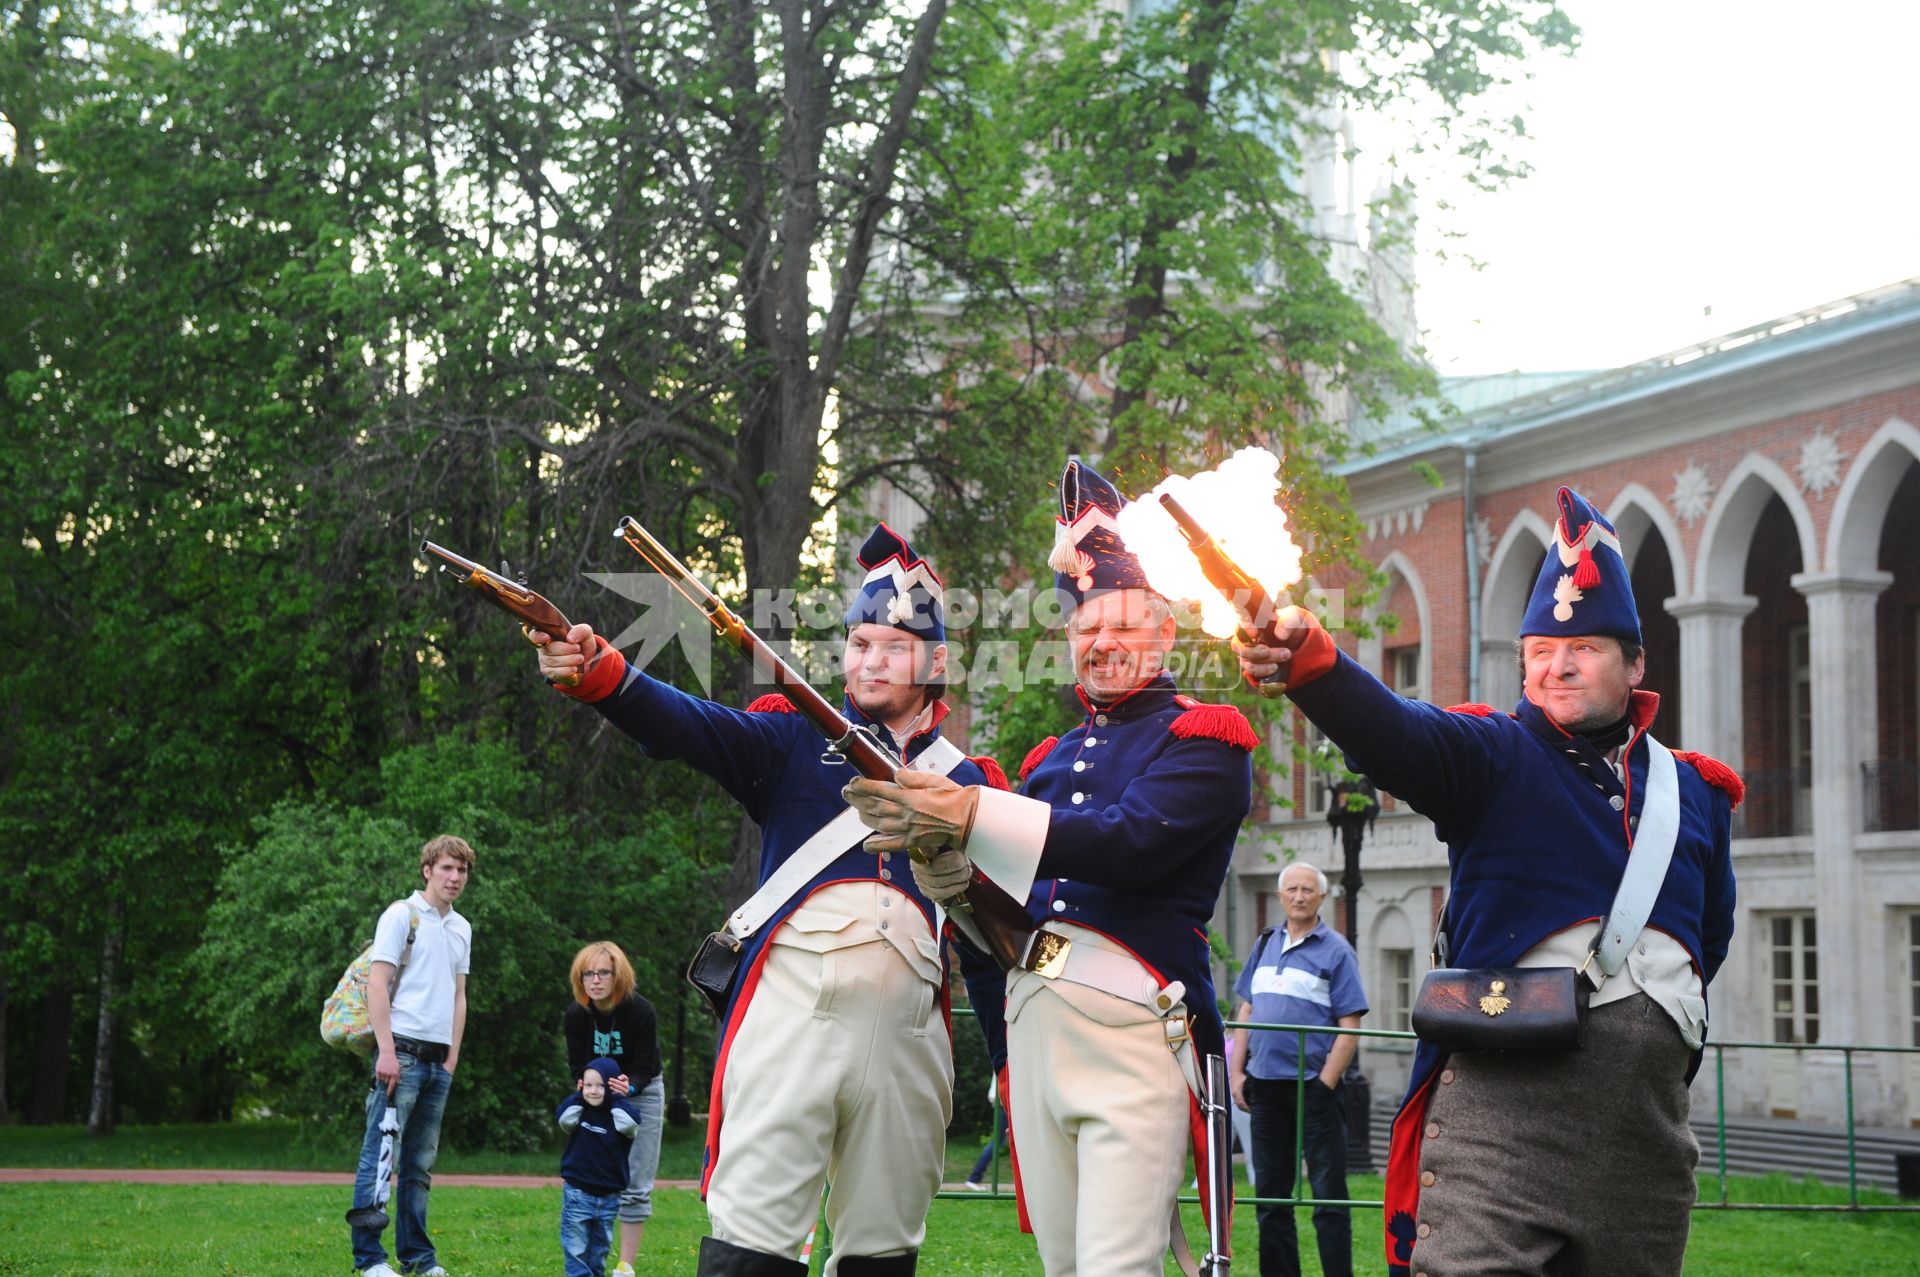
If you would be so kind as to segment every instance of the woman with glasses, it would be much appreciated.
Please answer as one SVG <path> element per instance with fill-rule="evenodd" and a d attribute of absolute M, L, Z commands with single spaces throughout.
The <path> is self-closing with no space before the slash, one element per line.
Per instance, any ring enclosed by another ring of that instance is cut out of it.
<path fill-rule="evenodd" d="M 641 1124 L 629 1152 L 627 1188 L 621 1194 L 619 1209 L 619 1262 L 608 1277 L 632 1277 L 644 1226 L 652 1213 L 651 1195 L 658 1164 L 664 1117 L 664 1092 L 655 1009 L 649 1001 L 636 993 L 634 971 L 622 949 L 612 941 L 596 941 L 580 949 L 571 962 L 570 979 L 573 1001 L 564 1009 L 563 1024 L 570 1076 L 577 1088 L 588 1062 L 605 1056 L 620 1065 L 620 1074 L 606 1080 L 610 1096 L 627 1099 L 641 1114 Z"/>

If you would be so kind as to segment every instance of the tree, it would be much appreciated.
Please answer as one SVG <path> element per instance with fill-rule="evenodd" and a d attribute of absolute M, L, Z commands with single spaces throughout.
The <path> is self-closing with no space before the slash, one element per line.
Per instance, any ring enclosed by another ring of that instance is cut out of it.
<path fill-rule="evenodd" d="M 1311 5 L 1255 0 L 1119 7 L 1088 0 L 1032 0 L 1005 9 L 959 11 L 944 44 L 950 55 L 907 189 L 935 193 L 902 209 L 900 240 L 909 250 L 876 302 L 873 368 L 922 369 L 925 438 L 901 449 L 891 474 L 917 494 L 988 578 L 1008 568 L 1000 525 L 965 530 L 977 505 L 997 501 L 997 477 L 1012 472 L 1038 493 L 1016 423 L 1045 422 L 1039 467 L 1053 474 L 1070 448 L 1099 460 L 1128 492 L 1143 492 L 1168 470 L 1196 470 L 1251 442 L 1270 446 L 1283 458 L 1283 500 L 1313 573 L 1368 572 L 1336 465 L 1353 450 L 1349 421 L 1418 402 L 1437 388 L 1432 372 L 1384 331 L 1334 268 L 1302 183 L 1304 155 L 1327 144 L 1328 106 L 1416 106 L 1475 177 L 1494 182 L 1516 173 L 1502 145 L 1522 124 L 1473 118 L 1473 100 L 1531 51 L 1570 47 L 1576 32 L 1550 0 L 1488 5 L 1462 0 Z M 975 453 L 972 464 L 910 470 L 906 457 L 940 449 Z M 1033 528 L 1021 563 L 1034 570 L 1048 541 Z M 876 434 L 860 457 L 880 463 L 890 445 Z M 1033 716 L 1008 702 L 999 708 L 1024 726 Z"/>
<path fill-rule="evenodd" d="M 35 1056 L 34 1111 L 52 1119 L 76 1112 L 63 1087 L 93 1077 L 97 1113 L 223 1112 L 247 1086 L 266 1044 L 186 1014 L 207 909 L 256 888 L 260 848 L 288 858 L 317 892 L 372 865 L 333 847 L 354 828 L 394 845 L 423 834 L 393 794 L 435 739 L 510 751 L 546 808 L 578 812 L 564 831 L 536 822 L 510 831 L 643 861 L 678 894 L 660 913 L 684 928 L 711 876 L 715 790 L 642 766 L 588 714 L 557 712 L 505 621 L 430 579 L 413 550 L 423 533 L 481 559 L 505 553 L 570 612 L 618 629 L 579 572 L 636 569 L 607 535 L 617 513 L 636 512 L 730 595 L 829 575 L 807 538 L 884 479 L 916 495 L 931 512 L 923 540 L 956 580 L 1000 584 L 1036 567 L 1049 533 L 1045 489 L 1069 448 L 1102 456 L 1138 488 L 1154 464 L 1187 465 L 1246 438 L 1280 442 L 1296 512 L 1328 555 L 1340 547 L 1339 422 L 1321 410 L 1329 386 L 1371 404 L 1423 385 L 1335 282 L 1306 226 L 1292 175 L 1304 103 L 1335 84 L 1319 48 L 1347 53 L 1343 92 L 1384 97 L 1429 83 L 1463 146 L 1485 138 L 1462 105 L 1505 58 L 1567 39 L 1550 6 L 1209 4 L 1120 22 L 1085 3 L 988 9 L 726 0 L 702 8 L 409 0 L 384 6 L 194 0 L 170 10 L 168 39 L 109 7 L 21 5 L 0 24 L 1 217 L 0 400 L 0 634 L 11 640 L 0 729 L 0 992 L 15 1005 L 15 1057 Z M 1003 743 L 1023 749 L 1062 709 L 1038 696 L 992 703 Z M 528 893 L 572 866 L 536 856 L 519 879 Z M 752 862 L 744 840 L 731 853 L 735 895 Z M 129 1059 L 144 1070 L 137 1093 L 112 1083 Z"/>

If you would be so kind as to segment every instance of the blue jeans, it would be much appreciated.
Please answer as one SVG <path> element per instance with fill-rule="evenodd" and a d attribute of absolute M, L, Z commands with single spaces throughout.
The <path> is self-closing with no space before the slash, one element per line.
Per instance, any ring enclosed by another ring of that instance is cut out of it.
<path fill-rule="evenodd" d="M 640 1113 L 640 1124 L 629 1149 L 628 1186 L 619 1196 L 620 1205 L 619 1218 L 622 1223 L 645 1223 L 653 1214 L 652 1193 L 657 1172 L 664 1125 L 665 1103 L 663 1075 L 656 1075 L 650 1082 L 632 1091 L 627 1098 Z"/>
<path fill-rule="evenodd" d="M 1296 1097 L 1299 1084 L 1292 1080 L 1271 1080 L 1248 1076 L 1244 1089 L 1251 1109 L 1251 1153 L 1258 1196 L 1278 1198 L 1292 1197 L 1296 1180 Z M 1313 1077 L 1306 1083 L 1303 1151 L 1313 1198 L 1345 1201 L 1349 1196 L 1346 1178 L 1346 1120 L 1342 1098 Z M 1261 1277 L 1297 1277 L 1301 1271 L 1293 1206 L 1257 1206 Z M 1352 1277 L 1351 1225 L 1348 1207 L 1315 1206 L 1312 1215 L 1322 1270 L 1326 1277 Z"/>
<path fill-rule="evenodd" d="M 387 1209 L 395 1229 L 395 1250 L 403 1270 L 428 1270 L 436 1264 L 436 1254 L 426 1228 L 427 1199 L 451 1077 L 440 1062 L 426 1063 L 404 1050 L 397 1055 L 401 1073 L 390 1105 L 397 1111 L 399 1130 L 393 1159 L 399 1182 Z M 353 1208 L 369 1207 L 378 1200 L 377 1172 L 382 1138 L 380 1124 L 390 1104 L 385 1086 L 374 1078 L 366 1100 L 366 1131 L 356 1173 Z M 358 1271 L 387 1260 L 379 1229 L 352 1228 L 353 1264 Z"/>
<path fill-rule="evenodd" d="M 560 1230 L 566 1277 L 604 1277 L 604 1261 L 609 1251 L 612 1229 L 621 1201 L 619 1193 L 597 1196 L 565 1183 L 563 1190 Z"/>
<path fill-rule="evenodd" d="M 995 1128 L 968 1175 L 967 1183 L 984 1183 L 997 1151 L 1004 1151 L 1007 1126 L 1007 1110 L 995 1105 Z"/>

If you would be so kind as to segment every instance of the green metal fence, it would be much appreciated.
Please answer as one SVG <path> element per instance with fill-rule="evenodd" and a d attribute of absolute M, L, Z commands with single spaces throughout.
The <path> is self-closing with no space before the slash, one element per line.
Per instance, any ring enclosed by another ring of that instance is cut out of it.
<path fill-rule="evenodd" d="M 1709 1042 L 1706 1048 L 1713 1056 L 1716 1097 L 1717 1200 L 1698 1200 L 1695 1210 L 1784 1211 L 1823 1213 L 1920 1213 L 1920 1202 L 1893 1204 L 1861 1203 L 1854 1096 L 1854 1056 L 1862 1054 L 1920 1055 L 1920 1047 L 1867 1046 L 1852 1044 L 1788 1044 L 1753 1042 Z M 1839 1053 L 1842 1057 L 1845 1091 L 1847 1162 L 1847 1203 L 1766 1203 L 1730 1201 L 1727 1162 L 1727 1129 L 1725 1055 L 1728 1050 L 1787 1051 L 1804 1054 Z M 1228 1020 L 1227 1028 L 1296 1033 L 1296 1059 L 1304 1061 L 1308 1034 L 1338 1034 L 1411 1043 L 1416 1040 L 1412 1032 Z M 1384 1203 L 1378 1199 L 1324 1199 L 1297 1194 L 1287 1197 L 1235 1196 L 1237 1205 L 1333 1206 L 1380 1209 Z M 988 1192 L 942 1192 L 943 1198 L 988 1201 L 1009 1199 L 1011 1187 L 1002 1188 L 1001 1157 L 997 1151 L 992 1159 Z M 1296 1089 L 1294 1165 L 1298 1166 L 1304 1150 L 1304 1088 Z M 996 1097 L 989 1130 L 997 1133 L 1001 1115 L 1001 1100 Z M 972 1015 L 971 1008 L 955 1007 L 956 1015 Z M 1184 1195 L 1181 1202 L 1198 1202 L 1197 1195 Z M 1296 1185 L 1304 1188 L 1304 1177 L 1296 1176 Z"/>

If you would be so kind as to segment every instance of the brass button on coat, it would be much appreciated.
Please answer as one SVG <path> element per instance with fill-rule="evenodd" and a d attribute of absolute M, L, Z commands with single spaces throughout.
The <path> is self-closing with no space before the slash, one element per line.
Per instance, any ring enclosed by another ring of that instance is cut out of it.
<path fill-rule="evenodd" d="M 1431 1226 L 1425 1222 L 1418 1224 L 1416 1232 L 1418 1237 L 1423 1239 L 1429 1237 L 1431 1233 Z"/>
<path fill-rule="evenodd" d="M 1423 1187 L 1432 1187 L 1436 1180 L 1435 1174 L 1430 1171 L 1421 1173 L 1420 1182 Z"/>
<path fill-rule="evenodd" d="M 1425 1129 L 1425 1136 L 1430 1139 L 1437 1138 L 1440 1133 L 1440 1129 L 1437 1123 L 1429 1123 Z"/>
<path fill-rule="evenodd" d="M 1449 1084 L 1454 1080 L 1455 1076 L 1453 1069 L 1442 1070 L 1439 1081 L 1443 1084 Z"/>

